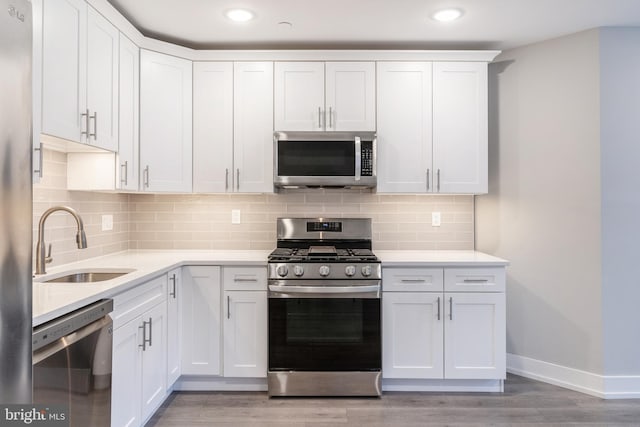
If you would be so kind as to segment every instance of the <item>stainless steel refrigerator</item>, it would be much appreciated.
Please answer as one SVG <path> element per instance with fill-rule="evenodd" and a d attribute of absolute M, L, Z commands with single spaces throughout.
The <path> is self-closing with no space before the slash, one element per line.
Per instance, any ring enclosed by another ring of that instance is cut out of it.
<path fill-rule="evenodd" d="M 0 208 L 0 403 L 5 404 L 15 403 L 30 404 L 32 389 L 32 349 L 31 345 L 32 327 L 32 231 L 31 118 L 32 105 L 31 98 L 32 16 L 31 2 L 24 0 L 0 0 L 0 189 L 1 193 Z"/>

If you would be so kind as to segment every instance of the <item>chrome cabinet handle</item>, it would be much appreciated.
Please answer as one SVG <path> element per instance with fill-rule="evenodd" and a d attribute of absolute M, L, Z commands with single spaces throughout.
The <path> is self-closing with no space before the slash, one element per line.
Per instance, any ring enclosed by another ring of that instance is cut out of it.
<path fill-rule="evenodd" d="M 438 169 L 437 172 L 437 191 L 440 192 L 440 169 Z"/>
<path fill-rule="evenodd" d="M 150 348 L 152 345 L 152 318 L 150 317 L 148 322 L 149 328 L 149 337 L 148 342 Z"/>
<path fill-rule="evenodd" d="M 87 130 L 83 131 L 81 129 L 81 135 L 86 135 L 88 140 L 89 134 L 89 118 L 90 118 L 89 114 L 89 110 L 88 107 L 84 113 L 81 113 L 81 117 L 84 117 L 85 125 L 85 129 Z"/>
<path fill-rule="evenodd" d="M 486 279 L 464 279 L 463 282 L 466 283 L 486 283 L 490 280 Z"/>
<path fill-rule="evenodd" d="M 230 297 L 228 294 L 227 299 L 227 318 L 230 319 Z"/>
<path fill-rule="evenodd" d="M 124 171 L 123 175 L 122 173 L 123 178 L 121 178 L 121 183 L 125 185 L 125 186 L 128 185 L 128 161 L 126 161 L 122 164 L 121 165 L 121 169 L 125 170 Z"/>
<path fill-rule="evenodd" d="M 149 318 L 149 321 L 143 321 L 142 325 L 138 327 L 140 328 L 138 329 L 142 329 L 143 335 L 142 344 L 139 344 L 139 347 L 142 347 L 143 351 L 146 351 L 147 345 L 152 346 L 152 337 L 151 339 L 152 331 L 152 318 Z M 147 339 L 146 329 L 147 323 L 149 326 L 149 336 Z"/>
<path fill-rule="evenodd" d="M 423 279 L 401 279 L 401 282 L 404 283 L 424 283 L 427 281 Z"/>
<path fill-rule="evenodd" d="M 234 278 L 234 282 L 256 282 L 259 281 L 255 278 Z"/>
<path fill-rule="evenodd" d="M 89 116 L 89 119 L 93 119 L 94 121 L 94 132 L 88 134 L 89 137 L 93 137 L 95 142 L 97 139 L 97 124 L 98 118 L 97 111 L 95 111 L 93 116 Z M 87 131 L 89 131 L 89 121 L 87 121 Z"/>
<path fill-rule="evenodd" d="M 173 274 L 172 277 L 168 277 L 170 278 L 168 279 L 172 281 L 172 290 L 169 295 L 175 299 L 176 299 L 176 274 Z"/>
<path fill-rule="evenodd" d="M 452 313 L 452 297 L 450 297 L 449 300 L 449 316 L 450 320 L 453 320 Z"/>
<path fill-rule="evenodd" d="M 441 318 L 440 300 L 440 297 L 438 297 L 437 300 L 437 320 L 440 320 Z"/>
<path fill-rule="evenodd" d="M 149 186 L 149 166 L 147 165 L 143 171 L 143 186 L 146 188 L 150 187 Z"/>
<path fill-rule="evenodd" d="M 427 169 L 426 176 L 426 188 L 428 192 L 430 189 L 430 169 Z"/>
<path fill-rule="evenodd" d="M 332 107 L 330 107 L 329 110 L 329 128 L 332 128 L 333 127 L 332 120 L 333 113 L 332 111 Z"/>
<path fill-rule="evenodd" d="M 237 168 L 236 173 L 236 188 L 239 192 L 240 182 L 240 172 L 239 168 Z"/>
<path fill-rule="evenodd" d="M 321 119 L 322 121 L 321 114 L 322 114 L 321 111 L 321 107 L 318 107 L 318 128 L 322 128 Z"/>
<path fill-rule="evenodd" d="M 38 174 L 40 178 L 43 178 L 43 146 L 42 141 L 37 148 L 34 148 L 34 151 L 38 151 L 39 155 L 39 161 L 38 168 L 33 171 Z"/>
<path fill-rule="evenodd" d="M 228 190 L 229 186 L 229 171 L 227 167 L 225 170 L 225 190 Z"/>

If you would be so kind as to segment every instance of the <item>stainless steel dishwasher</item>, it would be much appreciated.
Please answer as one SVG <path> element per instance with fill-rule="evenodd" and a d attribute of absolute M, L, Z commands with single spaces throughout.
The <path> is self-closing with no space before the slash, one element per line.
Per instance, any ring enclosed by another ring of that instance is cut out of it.
<path fill-rule="evenodd" d="M 111 410 L 112 340 L 112 320 L 108 314 L 113 310 L 113 300 L 101 300 L 33 329 L 33 400 L 34 404 L 61 405 L 67 406 L 70 426 L 74 427 L 109 427 Z"/>

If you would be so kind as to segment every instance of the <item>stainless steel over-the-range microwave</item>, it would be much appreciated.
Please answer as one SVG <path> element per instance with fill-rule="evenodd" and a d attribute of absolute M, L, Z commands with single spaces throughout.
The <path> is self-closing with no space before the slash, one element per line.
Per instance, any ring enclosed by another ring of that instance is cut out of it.
<path fill-rule="evenodd" d="M 376 132 L 274 132 L 274 186 L 282 188 L 318 187 L 354 187 L 371 188 L 376 186 Z"/>

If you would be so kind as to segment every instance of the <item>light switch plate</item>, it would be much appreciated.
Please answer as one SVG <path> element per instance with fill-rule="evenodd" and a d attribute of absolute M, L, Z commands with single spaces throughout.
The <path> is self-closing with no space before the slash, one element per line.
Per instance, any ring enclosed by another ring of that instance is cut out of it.
<path fill-rule="evenodd" d="M 102 231 L 109 231 L 113 230 L 113 215 L 108 214 L 110 215 L 102 215 Z"/>
<path fill-rule="evenodd" d="M 241 211 L 236 209 L 235 209 L 231 211 L 231 220 L 232 224 L 240 224 L 241 222 Z"/>
<path fill-rule="evenodd" d="M 437 227 L 439 227 L 441 224 L 441 213 L 439 212 L 432 212 L 432 226 Z"/>

